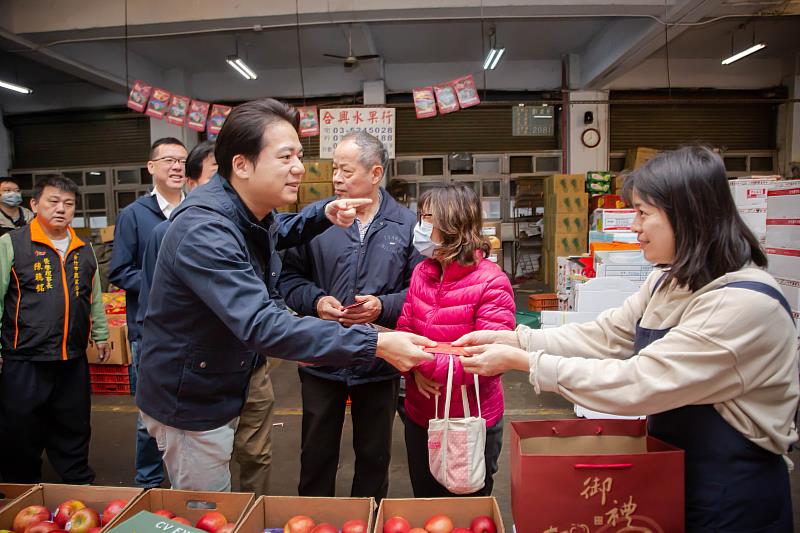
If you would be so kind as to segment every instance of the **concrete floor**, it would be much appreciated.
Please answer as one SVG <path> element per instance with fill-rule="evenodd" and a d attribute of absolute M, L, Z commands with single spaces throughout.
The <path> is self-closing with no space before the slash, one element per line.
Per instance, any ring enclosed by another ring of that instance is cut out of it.
<path fill-rule="evenodd" d="M 90 461 L 97 474 L 95 485 L 134 486 L 134 462 L 136 409 L 132 397 L 108 396 L 94 396 L 92 419 L 93 432 Z M 283 362 L 272 373 L 276 399 L 276 425 L 273 435 L 273 463 L 271 490 L 274 495 L 297 495 L 301 422 L 301 402 L 296 364 Z M 511 531 L 509 456 L 509 421 L 520 420 L 574 418 L 572 405 L 556 394 L 546 393 L 537 396 L 528 382 L 526 373 L 513 372 L 503 376 L 506 406 L 505 442 L 496 476 L 493 495 L 497 498 L 507 529 Z M 401 419 L 395 420 L 389 493 L 390 498 L 413 497 L 409 479 Z M 354 464 L 352 445 L 352 426 L 347 416 L 343 436 L 342 450 L 337 481 L 337 496 L 349 496 Z M 796 469 L 791 475 L 794 509 L 800 509 L 800 472 Z M 52 482 L 60 481 L 48 465 L 44 465 L 44 481 Z M 526 309 L 527 292 L 517 291 L 517 308 Z M 232 464 L 233 491 L 238 489 L 238 466 Z M 800 532 L 800 512 L 795 512 L 795 530 Z M 790 455 L 795 464 L 800 465 L 800 453 L 796 451 Z"/>

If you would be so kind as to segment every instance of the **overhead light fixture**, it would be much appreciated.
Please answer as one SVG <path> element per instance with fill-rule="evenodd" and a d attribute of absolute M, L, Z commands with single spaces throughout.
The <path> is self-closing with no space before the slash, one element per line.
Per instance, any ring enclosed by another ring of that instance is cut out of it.
<path fill-rule="evenodd" d="M 247 80 L 253 80 L 257 79 L 257 75 L 241 58 L 236 55 L 232 55 L 234 56 L 229 56 L 225 61 Z"/>
<path fill-rule="evenodd" d="M 766 42 L 760 42 L 746 49 L 731 56 L 726 59 L 722 60 L 721 65 L 728 65 L 733 63 L 741 59 L 761 50 L 766 47 Z"/>
<path fill-rule="evenodd" d="M 33 92 L 32 89 L 22 86 L 11 83 L 10 82 L 0 81 L 0 87 L 9 90 L 23 94 L 30 94 Z"/>
<path fill-rule="evenodd" d="M 489 35 L 490 47 L 484 62 L 483 67 L 484 70 L 494 70 L 499 63 L 505 51 L 505 47 L 497 47 L 496 42 L 496 32 L 495 28 L 492 28 Z"/>

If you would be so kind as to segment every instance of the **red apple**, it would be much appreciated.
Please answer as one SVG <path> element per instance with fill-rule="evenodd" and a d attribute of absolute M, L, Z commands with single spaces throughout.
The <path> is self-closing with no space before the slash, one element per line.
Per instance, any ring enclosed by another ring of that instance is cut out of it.
<path fill-rule="evenodd" d="M 452 531 L 452 533 L 473 533 L 472 530 L 465 528 L 454 528 Z"/>
<path fill-rule="evenodd" d="M 304 515 L 296 515 L 289 519 L 284 526 L 284 533 L 310 533 L 316 525 L 312 518 Z"/>
<path fill-rule="evenodd" d="M 345 522 L 344 522 L 341 529 L 343 533 L 367 533 L 367 522 L 360 520 L 350 520 Z"/>
<path fill-rule="evenodd" d="M 172 520 L 172 521 L 191 526 L 191 522 L 187 519 L 182 517 L 177 516 L 170 519 Z"/>
<path fill-rule="evenodd" d="M 413 528 L 408 532 L 411 533 L 427 533 L 427 531 L 425 529 L 421 528 Z"/>
<path fill-rule="evenodd" d="M 103 526 L 104 525 L 108 524 L 116 515 L 120 513 L 127 504 L 127 500 L 119 499 L 114 500 L 110 501 L 103 511 L 101 517 Z"/>
<path fill-rule="evenodd" d="M 428 519 L 423 528 L 430 533 L 451 533 L 454 527 L 452 520 L 447 515 L 434 515 Z"/>
<path fill-rule="evenodd" d="M 470 527 L 473 533 L 497 533 L 497 529 L 495 524 L 492 518 L 488 516 L 478 516 L 472 520 Z"/>
<path fill-rule="evenodd" d="M 410 525 L 408 521 L 404 518 L 399 516 L 395 516 L 388 519 L 384 524 L 383 533 L 410 533 Z"/>
<path fill-rule="evenodd" d="M 231 533 L 235 528 L 235 523 L 233 523 L 227 522 L 223 527 L 219 529 L 217 533 Z"/>
<path fill-rule="evenodd" d="M 23 533 L 28 527 L 40 522 L 50 520 L 50 512 L 46 507 L 38 505 L 33 505 L 22 509 L 15 517 L 13 521 L 13 529 L 14 533 Z"/>
<path fill-rule="evenodd" d="M 339 529 L 332 525 L 333 524 L 323 522 L 317 525 L 313 528 L 311 533 L 339 533 Z"/>
<path fill-rule="evenodd" d="M 229 522 L 227 519 L 222 513 L 215 511 L 210 511 L 201 516 L 196 525 L 197 528 L 204 530 L 210 533 L 215 533 Z"/>
<path fill-rule="evenodd" d="M 76 500 L 69 500 L 61 503 L 56 510 L 53 517 L 53 522 L 57 524 L 60 529 L 64 529 L 71 516 L 77 511 L 87 507 L 82 501 Z"/>
<path fill-rule="evenodd" d="M 176 515 L 170 511 L 165 509 L 159 509 L 161 510 L 154 511 L 154 514 L 165 517 L 171 519 L 173 519 Z"/>
<path fill-rule="evenodd" d="M 47 533 L 56 530 L 60 529 L 54 522 L 50 521 L 43 521 L 30 526 L 25 530 L 25 533 Z"/>
<path fill-rule="evenodd" d="M 99 533 L 101 530 L 102 532 L 102 527 L 93 527 L 86 533 Z M 58 533 L 56 532 L 51 532 L 54 533 Z"/>
<path fill-rule="evenodd" d="M 79 509 L 71 516 L 64 529 L 65 529 L 71 533 L 87 533 L 92 528 L 100 526 L 100 518 L 96 510 L 86 507 L 88 508 Z"/>

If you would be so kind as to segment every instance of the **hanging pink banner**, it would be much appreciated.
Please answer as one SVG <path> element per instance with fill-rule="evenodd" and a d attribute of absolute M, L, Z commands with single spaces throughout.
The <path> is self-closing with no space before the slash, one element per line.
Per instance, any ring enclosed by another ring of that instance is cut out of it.
<path fill-rule="evenodd" d="M 412 92 L 414 101 L 416 117 L 418 119 L 432 117 L 437 115 L 436 103 L 433 88 L 431 85 L 426 87 L 414 88 Z"/>
<path fill-rule="evenodd" d="M 167 121 L 172 124 L 184 126 L 186 122 L 186 118 L 190 101 L 190 98 L 178 95 L 173 95 L 171 99 L 167 114 Z"/>
<path fill-rule="evenodd" d="M 146 84 L 140 80 L 136 80 L 131 89 L 127 103 L 127 107 L 138 112 L 143 112 L 146 106 L 152 90 L 152 86 Z"/>
<path fill-rule="evenodd" d="M 473 76 L 471 74 L 453 80 L 449 83 L 454 89 L 457 95 L 459 105 L 462 109 L 474 106 L 480 104 L 480 99 L 475 84 Z"/>
<path fill-rule="evenodd" d="M 203 132 L 206 127 L 206 120 L 209 110 L 210 105 L 209 103 L 196 100 L 192 100 L 189 106 L 189 109 L 187 117 L 187 126 L 191 129 L 193 129 L 199 132 Z"/>
<path fill-rule="evenodd" d="M 167 111 L 170 99 L 171 93 L 162 89 L 154 88 L 149 101 L 145 114 L 146 114 L 154 118 L 163 119 Z"/>

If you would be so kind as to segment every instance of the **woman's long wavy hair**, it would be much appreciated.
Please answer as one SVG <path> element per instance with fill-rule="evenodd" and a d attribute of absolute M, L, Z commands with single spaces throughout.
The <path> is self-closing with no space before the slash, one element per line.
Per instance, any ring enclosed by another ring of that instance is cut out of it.
<path fill-rule="evenodd" d="M 445 263 L 456 261 L 462 265 L 471 265 L 478 262 L 474 252 L 481 250 L 485 258 L 489 255 L 490 245 L 482 233 L 482 212 L 479 198 L 473 189 L 463 184 L 453 184 L 428 190 L 421 194 L 418 203 L 418 218 L 425 214 L 432 214 L 433 224 L 440 232 L 443 241 L 433 257 Z"/>
<path fill-rule="evenodd" d="M 632 197 L 634 193 L 643 201 L 664 211 L 672 227 L 675 237 L 675 257 L 670 265 L 657 265 L 669 269 L 661 288 L 669 286 L 673 280 L 693 292 L 726 273 L 737 271 L 750 262 L 761 267 L 767 266 L 767 259 L 756 238 L 740 217 L 731 194 L 722 158 L 707 147 L 690 146 L 661 153 L 625 177 L 622 192 L 623 198 L 632 205 Z"/>

